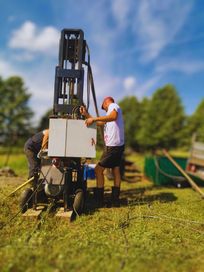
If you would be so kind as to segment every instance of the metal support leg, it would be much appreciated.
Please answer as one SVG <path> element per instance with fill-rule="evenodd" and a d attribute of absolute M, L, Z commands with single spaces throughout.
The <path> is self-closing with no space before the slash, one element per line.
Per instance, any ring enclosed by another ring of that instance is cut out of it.
<path fill-rule="evenodd" d="M 34 174 L 33 187 L 34 191 L 33 200 L 33 209 L 36 210 L 37 208 L 37 193 L 38 179 L 39 176 L 38 173 L 36 173 Z"/>
<path fill-rule="evenodd" d="M 72 178 L 72 170 L 71 168 L 67 168 L 65 172 L 65 176 L 64 189 L 63 195 L 64 203 L 64 211 L 67 211 L 68 209 L 68 204 L 70 193 L 71 193 L 70 190 Z"/>

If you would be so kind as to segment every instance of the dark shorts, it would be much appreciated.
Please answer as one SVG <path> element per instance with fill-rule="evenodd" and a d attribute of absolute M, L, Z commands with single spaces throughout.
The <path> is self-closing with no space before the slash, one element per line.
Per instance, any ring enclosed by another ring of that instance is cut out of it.
<path fill-rule="evenodd" d="M 122 146 L 107 146 L 106 145 L 105 150 L 98 164 L 103 167 L 106 168 L 113 168 L 119 166 L 120 166 L 124 150 L 124 145 Z"/>

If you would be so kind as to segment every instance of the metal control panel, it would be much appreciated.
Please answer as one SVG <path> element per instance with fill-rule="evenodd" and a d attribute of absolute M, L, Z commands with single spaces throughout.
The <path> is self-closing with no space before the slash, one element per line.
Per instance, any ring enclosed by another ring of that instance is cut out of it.
<path fill-rule="evenodd" d="M 49 128 L 49 133 L 48 156 L 51 157 L 76 157 L 94 158 L 96 155 L 96 128 L 95 124 L 91 126 L 87 127 L 84 120 L 77 120 L 57 118 L 58 119 L 50 119 Z"/>

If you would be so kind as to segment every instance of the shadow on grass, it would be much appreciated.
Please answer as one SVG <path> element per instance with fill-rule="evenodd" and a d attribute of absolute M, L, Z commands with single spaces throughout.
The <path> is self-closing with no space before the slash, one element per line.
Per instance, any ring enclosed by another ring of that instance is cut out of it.
<path fill-rule="evenodd" d="M 141 190 L 135 189 L 127 190 L 122 192 L 121 195 L 121 206 L 133 205 L 137 206 L 138 205 L 142 205 L 146 204 L 150 205 L 154 202 L 158 202 L 163 203 L 172 202 L 177 200 L 177 198 L 173 193 L 165 192 L 156 193 L 152 194 L 148 194 L 148 190 L 141 188 Z"/>
<path fill-rule="evenodd" d="M 169 192 L 164 192 L 154 193 L 151 191 L 155 188 L 158 189 L 158 187 L 153 186 L 151 187 L 144 187 L 132 189 L 122 190 L 120 196 L 120 207 L 130 206 L 147 205 L 151 205 L 155 202 L 165 203 L 170 202 L 176 201 L 178 199 L 177 198 L 173 193 Z M 93 194 L 91 191 L 88 191 L 86 202 L 85 214 L 93 214 L 97 209 Z M 111 193 L 106 191 L 105 190 L 104 200 L 105 204 L 104 208 L 109 208 L 111 207 L 110 202 L 111 204 Z"/>

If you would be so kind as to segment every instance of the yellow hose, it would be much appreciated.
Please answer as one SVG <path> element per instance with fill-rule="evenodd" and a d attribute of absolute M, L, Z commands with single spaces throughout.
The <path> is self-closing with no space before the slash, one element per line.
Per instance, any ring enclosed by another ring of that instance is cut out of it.
<path fill-rule="evenodd" d="M 7 196 L 6 198 L 9 197 L 22 188 L 32 181 L 34 178 L 35 177 L 32 177 L 29 179 L 21 185 L 18 187 Z"/>

